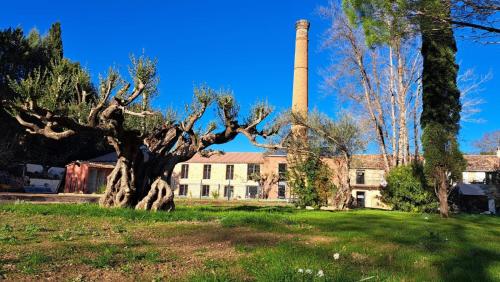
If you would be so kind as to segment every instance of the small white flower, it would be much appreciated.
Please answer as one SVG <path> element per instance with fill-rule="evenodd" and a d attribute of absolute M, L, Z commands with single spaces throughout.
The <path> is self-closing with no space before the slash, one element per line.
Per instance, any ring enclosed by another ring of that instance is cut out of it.
<path fill-rule="evenodd" d="M 308 274 L 312 274 L 312 270 L 310 269 L 306 269 L 305 273 L 306 272 Z"/>
<path fill-rule="evenodd" d="M 338 260 L 340 257 L 339 253 L 335 253 L 333 257 L 334 257 L 334 260 Z"/>
<path fill-rule="evenodd" d="M 429 220 L 429 216 L 428 218 L 427 216 L 423 219 L 428 220 Z"/>
<path fill-rule="evenodd" d="M 324 276 L 324 272 L 321 270 L 319 270 L 317 274 L 318 277 L 323 277 Z"/>
<path fill-rule="evenodd" d="M 304 270 L 300 268 L 301 269 L 298 269 L 299 274 L 300 273 L 303 273 L 304 271 Z"/>

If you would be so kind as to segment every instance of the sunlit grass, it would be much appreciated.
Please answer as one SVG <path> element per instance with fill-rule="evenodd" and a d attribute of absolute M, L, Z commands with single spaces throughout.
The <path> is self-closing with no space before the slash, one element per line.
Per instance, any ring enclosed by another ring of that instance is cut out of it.
<path fill-rule="evenodd" d="M 0 205 L 0 274 L 10 280 L 48 278 L 68 280 L 141 280 L 232 281 L 237 280 L 278 281 L 384 281 L 500 281 L 500 218 L 477 215 L 458 215 L 446 220 L 440 219 L 437 215 L 369 210 L 339 212 L 298 210 L 292 207 L 220 206 L 195 206 L 179 205 L 175 212 L 149 212 L 126 209 L 104 209 L 92 204 L 57 204 L 37 205 L 20 203 Z"/>

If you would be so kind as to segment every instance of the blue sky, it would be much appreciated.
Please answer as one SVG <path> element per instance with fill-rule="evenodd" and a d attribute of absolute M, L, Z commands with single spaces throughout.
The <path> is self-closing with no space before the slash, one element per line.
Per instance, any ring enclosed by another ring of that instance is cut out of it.
<path fill-rule="evenodd" d="M 214 88 L 232 88 L 243 113 L 257 100 L 267 100 L 279 111 L 290 107 L 291 102 L 295 29 L 294 24 L 297 19 L 305 18 L 311 21 L 310 38 L 309 92 L 310 106 L 332 115 L 341 108 L 332 96 L 325 96 L 319 89 L 321 78 L 317 72 L 328 64 L 328 53 L 321 51 L 319 47 L 321 35 L 328 26 L 328 22 L 320 19 L 316 12 L 318 5 L 326 5 L 328 1 L 270 0 L 239 1 L 223 0 L 206 1 L 185 0 L 177 1 L 118 1 L 9 1 L 2 4 L 4 12 L 0 18 L 0 28 L 21 26 L 26 32 L 35 27 L 44 34 L 53 22 L 61 21 L 65 56 L 82 63 L 96 78 L 98 73 L 105 73 L 109 66 L 113 65 L 126 70 L 130 53 L 140 54 L 144 49 L 146 55 L 159 58 L 160 94 L 155 103 L 159 107 L 182 105 L 190 101 L 194 84 L 206 83 Z M 500 45 L 483 45 L 459 40 L 458 61 L 462 70 L 473 68 L 480 74 L 493 73 L 493 79 L 485 84 L 481 97 L 487 101 L 480 116 L 486 122 L 478 124 L 463 124 L 460 139 L 462 149 L 467 152 L 473 151 L 471 143 L 485 132 L 500 129 L 500 79 Z M 257 151 L 242 136 L 221 148 L 227 151 Z"/>

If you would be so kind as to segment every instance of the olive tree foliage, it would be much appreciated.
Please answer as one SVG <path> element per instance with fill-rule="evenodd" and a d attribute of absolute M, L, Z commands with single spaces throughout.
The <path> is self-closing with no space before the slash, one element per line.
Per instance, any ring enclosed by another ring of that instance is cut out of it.
<path fill-rule="evenodd" d="M 10 86 L 12 81 L 20 81 L 27 78 L 33 71 L 46 72 L 52 71 L 52 67 L 63 61 L 64 71 L 71 73 L 77 72 L 82 68 L 78 63 L 65 60 L 63 56 L 63 46 L 61 34 L 61 25 L 57 22 L 52 24 L 47 33 L 42 36 L 38 30 L 33 29 L 26 35 L 21 28 L 8 28 L 0 31 L 0 130 L 2 134 L 0 138 L 0 145 L 3 149 L 1 153 L 0 168 L 6 168 L 10 166 L 25 162 L 60 166 L 73 159 L 79 159 L 85 156 L 93 156 L 107 152 L 110 148 L 105 145 L 98 136 L 73 137 L 57 142 L 39 135 L 26 134 L 24 128 L 6 111 L 5 102 L 21 98 Z M 83 79 L 80 83 L 87 91 L 89 100 L 95 98 L 95 92 L 89 79 Z M 74 146 L 74 144 L 97 144 L 94 146 Z"/>
<path fill-rule="evenodd" d="M 66 60 L 57 63 L 48 71 L 36 70 L 25 79 L 18 81 L 11 81 L 11 87 L 20 97 L 6 105 L 10 113 L 29 133 L 41 135 L 52 139 L 59 140 L 76 135 L 96 134 L 105 137 L 117 152 L 117 162 L 107 181 L 106 190 L 99 204 L 106 207 L 130 207 L 149 210 L 174 210 L 173 189 L 170 185 L 174 167 L 177 163 L 187 161 L 197 153 L 207 156 L 216 153 L 208 148 L 214 144 L 222 144 L 232 140 L 239 134 L 246 136 L 252 144 L 268 148 L 275 148 L 273 144 L 262 144 L 257 140 L 259 136 L 265 138 L 275 133 L 278 128 L 271 125 L 262 128 L 258 128 L 273 110 L 267 103 L 257 103 L 246 117 L 241 117 L 238 105 L 232 93 L 224 90 L 216 91 L 204 85 L 195 88 L 193 100 L 186 108 L 186 113 L 182 116 L 175 115 L 171 110 L 164 115 L 151 107 L 150 101 L 157 93 L 157 61 L 143 56 L 137 58 L 133 57 L 129 70 L 130 82 L 124 79 L 117 70 L 110 68 L 107 74 L 100 78 L 95 94 L 82 83 L 90 75 L 82 70 L 67 72 L 66 67 L 70 62 Z M 203 129 L 199 122 L 207 110 L 212 107 L 218 112 L 219 122 L 212 121 Z"/>
<path fill-rule="evenodd" d="M 319 152 L 322 156 L 329 157 L 336 163 L 335 165 L 338 169 L 336 174 L 338 178 L 333 180 L 337 187 L 332 200 L 333 207 L 340 210 L 348 208 L 351 202 L 351 190 L 349 172 L 351 166 L 352 156 L 357 152 L 364 150 L 366 146 L 366 140 L 363 136 L 363 131 L 356 120 L 348 114 L 344 113 L 339 114 L 338 119 L 334 120 L 324 114 L 314 111 L 305 119 L 297 115 L 292 115 L 292 119 L 294 123 L 302 125 L 309 129 L 311 135 L 318 139 L 319 144 L 318 147 L 322 149 Z"/>

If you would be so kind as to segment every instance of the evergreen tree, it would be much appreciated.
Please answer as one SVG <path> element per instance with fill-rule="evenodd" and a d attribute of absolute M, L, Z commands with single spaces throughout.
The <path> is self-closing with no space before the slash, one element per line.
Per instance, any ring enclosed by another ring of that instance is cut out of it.
<path fill-rule="evenodd" d="M 63 57 L 63 46 L 61 34 L 61 26 L 59 22 L 56 22 L 50 27 L 48 35 L 45 39 L 47 45 L 46 50 L 49 51 L 48 57 L 54 60 L 61 60 Z"/>
<path fill-rule="evenodd" d="M 2 134 L 0 138 L 0 147 L 4 148 L 0 156 L 0 169 L 13 165 L 17 162 L 24 162 L 41 163 L 49 165 L 65 165 L 69 160 L 90 158 L 103 153 L 109 150 L 102 137 L 96 136 L 69 139 L 62 142 L 55 142 L 44 137 L 28 134 L 10 114 L 5 111 L 5 105 L 20 98 L 19 93 L 14 92 L 8 81 L 20 81 L 27 78 L 29 74 L 35 71 L 42 73 L 53 71 L 53 66 L 60 61 L 64 76 L 70 76 L 75 73 L 83 73 L 80 65 L 63 58 L 63 49 L 61 34 L 61 27 L 59 23 L 54 23 L 46 36 L 41 36 L 38 30 L 32 29 L 26 37 L 21 28 L 0 30 L 0 130 Z M 88 99 L 95 99 L 95 92 L 88 76 L 80 82 L 79 88 L 87 90 Z M 96 146 L 83 146 L 88 143 L 98 144 Z M 73 88 L 70 93 L 75 93 Z M 81 146 L 74 146 L 79 143 Z"/>
<path fill-rule="evenodd" d="M 458 66 L 455 59 L 457 49 L 450 18 L 451 13 L 445 0 L 422 0 L 422 9 L 425 15 L 420 18 L 420 28 L 422 36 L 422 46 L 421 51 L 423 59 L 422 85 L 423 89 L 423 110 L 421 116 L 421 125 L 423 129 L 422 143 L 424 152 L 426 174 L 434 187 L 440 203 L 440 215 L 448 218 L 448 194 L 453 181 L 459 180 L 465 163 L 463 157 L 458 148 L 457 136 L 460 128 L 459 124 L 461 107 L 460 100 L 460 92 L 457 85 Z"/>

